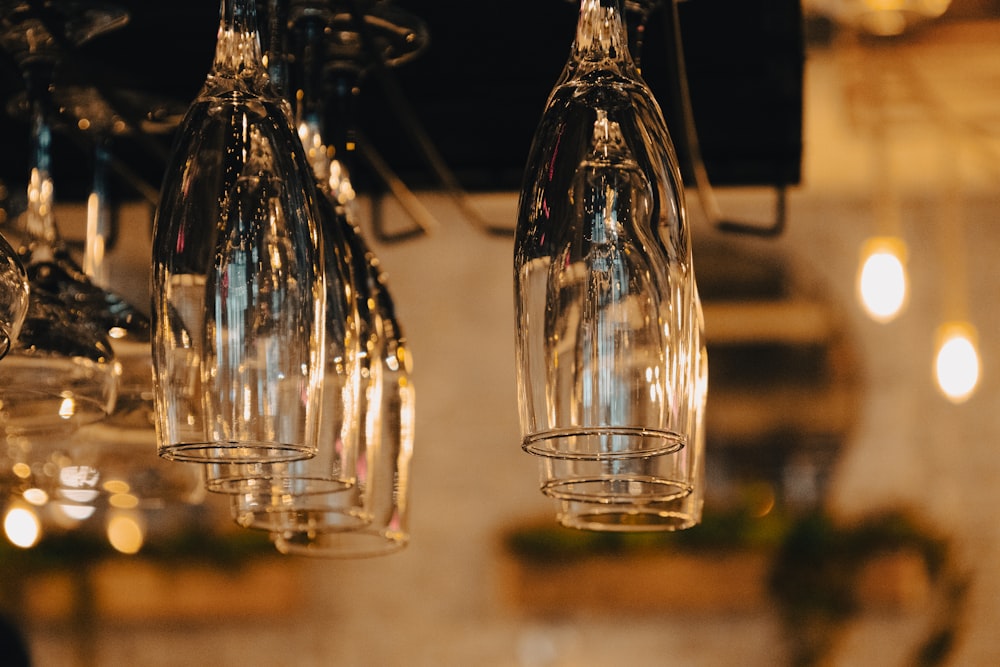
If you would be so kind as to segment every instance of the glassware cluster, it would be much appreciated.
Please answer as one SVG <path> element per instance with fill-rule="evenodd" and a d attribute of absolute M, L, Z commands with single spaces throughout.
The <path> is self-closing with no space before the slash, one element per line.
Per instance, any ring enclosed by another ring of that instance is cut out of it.
<path fill-rule="evenodd" d="M 24 83 L 24 95 L 12 100 L 7 111 L 23 115 L 31 130 L 25 212 L 16 220 L 8 220 L 3 241 L 2 314 L 3 363 L 0 367 L 0 429 L 4 445 L 0 458 L 0 481 L 7 501 L 25 504 L 59 517 L 63 525 L 91 517 L 105 499 L 108 507 L 151 508 L 174 502 L 196 504 L 204 494 L 198 470 L 172 467 L 148 455 L 153 442 L 150 361 L 150 327 L 148 318 L 105 284 L 99 244 L 86 243 L 82 265 L 76 262 L 61 235 L 55 216 L 56 186 L 52 174 L 52 139 L 66 106 L 92 105 L 88 91 L 60 85 L 58 99 L 54 96 L 57 69 L 73 49 L 127 24 L 129 17 L 123 9 L 99 2 L 51 3 L 3 2 L 0 24 L 0 45 L 18 67 Z M 95 171 L 95 194 L 100 185 Z M 83 117 L 98 121 L 89 111 Z"/>
<path fill-rule="evenodd" d="M 568 60 L 547 101 L 530 150 L 520 197 L 514 254 L 515 350 L 523 450 L 539 457 L 542 492 L 557 501 L 557 520 L 565 526 L 610 531 L 674 530 L 699 523 L 703 489 L 703 416 L 707 382 L 707 366 L 680 167 L 660 108 L 629 54 L 627 27 L 619 0 L 581 0 L 577 31 Z"/>
<path fill-rule="evenodd" d="M 99 498 L 122 502 L 122 493 L 135 493 L 131 507 L 201 502 L 208 492 L 227 496 L 236 525 L 267 531 L 279 552 L 326 557 L 362 557 L 393 553 L 408 544 L 409 475 L 415 414 L 410 352 L 379 262 L 354 219 L 343 127 L 328 127 L 323 87 L 346 72 L 346 62 L 363 60 L 364 39 L 349 36 L 352 20 L 328 2 L 271 3 L 270 53 L 263 50 L 255 0 L 221 0 L 215 55 L 204 83 L 176 128 L 153 220 L 151 317 L 147 317 L 108 288 L 104 257 L 107 149 L 112 124 L 91 89 L 53 100 L 53 73 L 66 49 L 128 23 L 126 11 L 94 2 L 67 2 L 42 9 L 29 2 L 3 2 L 1 41 L 22 70 L 26 92 L 21 108 L 31 123 L 31 159 L 26 210 L 10 244 L 1 236 L 0 421 L 5 442 L 0 463 L 0 483 L 16 502 L 43 506 L 52 498 L 78 521 L 93 515 Z M 77 265 L 57 229 L 51 162 L 52 125 L 65 105 L 86 109 L 93 124 L 95 171 L 83 261 Z M 411 57 L 423 43 L 391 30 L 399 57 Z M 420 24 L 413 18 L 391 13 L 403 24 Z M 377 26 L 394 27 L 379 13 Z"/>
<path fill-rule="evenodd" d="M 280 553 L 339 558 L 393 553 L 409 543 L 409 484 L 415 417 L 412 359 L 382 267 L 356 221 L 351 161 L 355 144 L 351 102 L 374 57 L 381 68 L 408 61 L 427 43 L 419 19 L 377 2 L 364 15 L 321 0 L 269 2 L 269 34 L 258 30 L 256 0 L 222 0 L 214 58 L 201 88 L 177 127 L 153 219 L 151 316 L 146 317 L 107 286 L 102 215 L 109 122 L 95 121 L 93 213 L 82 263 L 74 262 L 56 227 L 50 150 L 53 118 L 52 75 L 62 44 L 24 3 L 4 3 L 2 44 L 22 69 L 26 93 L 22 107 L 32 126 L 27 208 L 12 244 L 0 243 L 0 426 L 6 439 L 2 475 L 26 499 L 57 498 L 83 518 L 100 495 L 141 490 L 139 503 L 201 502 L 207 492 L 227 497 L 235 524 L 267 533 Z M 620 0 L 581 0 L 577 31 L 566 66 L 548 99 L 527 159 L 514 244 L 515 342 L 522 449 L 538 457 L 541 491 L 555 502 L 557 520 L 565 526 L 600 531 L 679 530 L 699 523 L 704 495 L 704 415 L 707 392 L 707 356 L 680 170 L 663 114 L 629 53 L 629 35 Z M 79 44 L 127 23 L 128 15 L 114 7 L 70 2 L 59 5 L 65 36 Z M 72 104 L 94 105 L 84 90 Z"/>
<path fill-rule="evenodd" d="M 333 169 L 332 153 L 346 150 L 331 140 L 322 90 L 340 43 L 332 43 L 330 25 L 341 18 L 325 3 L 291 2 L 281 34 L 272 34 L 265 58 L 253 0 L 224 0 L 214 63 L 203 87 L 182 121 L 162 188 L 154 226 L 153 342 L 159 451 L 164 458 L 205 464 L 207 490 L 229 495 L 233 519 L 242 527 L 268 531 L 280 552 L 326 557 L 360 557 L 391 553 L 407 544 L 408 473 L 413 441 L 413 386 L 410 376 L 410 358 L 378 260 L 363 239 L 341 194 L 350 191 L 346 168 Z M 343 182 L 334 190 L 328 176 L 335 171 Z"/>

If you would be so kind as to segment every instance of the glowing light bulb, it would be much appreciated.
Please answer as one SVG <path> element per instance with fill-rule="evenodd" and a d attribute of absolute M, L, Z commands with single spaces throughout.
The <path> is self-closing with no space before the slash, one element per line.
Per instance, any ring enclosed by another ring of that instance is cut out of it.
<path fill-rule="evenodd" d="M 976 331 L 971 325 L 965 322 L 951 322 L 944 325 L 939 329 L 937 350 L 934 363 L 935 377 L 938 387 L 945 397 L 954 403 L 961 403 L 968 399 L 976 389 L 980 374 L 980 362 L 978 350 Z"/>
<path fill-rule="evenodd" d="M 894 237 L 877 237 L 867 240 L 862 248 L 857 284 L 859 300 L 868 315 L 877 322 L 884 323 L 890 321 L 900 314 L 907 304 L 908 296 L 908 280 L 905 266 L 906 248 L 902 240 Z"/>
<path fill-rule="evenodd" d="M 35 512 L 25 504 L 18 503 L 11 505 L 4 518 L 4 531 L 9 541 L 14 545 L 21 548 L 30 548 L 37 543 L 41 535 L 41 524 Z"/>

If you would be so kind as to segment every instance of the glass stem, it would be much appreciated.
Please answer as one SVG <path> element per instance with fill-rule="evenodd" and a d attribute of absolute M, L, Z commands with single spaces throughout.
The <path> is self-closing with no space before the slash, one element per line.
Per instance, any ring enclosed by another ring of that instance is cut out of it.
<path fill-rule="evenodd" d="M 340 68 L 329 74 L 329 82 L 336 104 L 336 123 L 328 130 L 329 139 L 334 147 L 334 157 L 340 164 L 342 171 L 342 179 L 349 180 L 350 174 L 354 172 L 357 142 L 355 122 L 355 110 L 361 76 L 360 71 L 352 68 Z M 341 204 L 347 203 L 341 200 Z"/>
<path fill-rule="evenodd" d="M 628 37 L 621 7 L 621 0 L 582 0 L 574 49 L 574 53 L 580 61 L 595 62 L 610 60 L 632 63 L 628 48 Z"/>
<path fill-rule="evenodd" d="M 221 0 L 221 17 L 213 68 L 213 74 L 233 77 L 256 76 L 263 73 L 263 59 L 257 23 L 255 0 Z"/>
<path fill-rule="evenodd" d="M 272 83 L 281 94 L 287 98 L 288 94 L 288 69 L 287 46 L 287 33 L 286 28 L 288 17 L 287 4 L 286 0 L 268 0 L 267 34 L 267 66 Z"/>
<path fill-rule="evenodd" d="M 94 149 L 92 190 L 88 199 L 87 214 L 87 223 L 83 262 L 84 273 L 97 285 L 107 288 L 109 283 L 108 267 L 105 257 L 106 252 L 110 251 L 114 241 L 114 232 L 108 203 L 107 182 L 107 175 L 110 153 L 106 138 L 97 138 Z"/>
<path fill-rule="evenodd" d="M 54 218 L 54 196 L 51 172 L 51 154 L 52 132 L 50 121 L 51 102 L 49 94 L 52 66 L 47 62 L 37 62 L 25 65 L 23 73 L 31 109 L 31 142 L 26 229 L 31 247 L 32 259 L 36 261 L 45 261 L 53 258 L 55 249 L 60 241 Z"/>
<path fill-rule="evenodd" d="M 630 19 L 626 18 L 627 24 L 629 49 L 633 60 L 636 66 L 641 68 L 641 55 L 650 15 L 659 4 L 658 0 L 634 0 L 630 2 L 626 1 L 625 10 L 633 15 Z"/>

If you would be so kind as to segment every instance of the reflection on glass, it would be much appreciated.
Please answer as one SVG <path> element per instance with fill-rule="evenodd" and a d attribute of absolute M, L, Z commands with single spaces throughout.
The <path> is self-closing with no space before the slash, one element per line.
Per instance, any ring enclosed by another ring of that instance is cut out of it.
<path fill-rule="evenodd" d="M 409 543 L 410 466 L 413 452 L 415 420 L 415 390 L 411 375 L 412 356 L 401 328 L 387 284 L 376 257 L 367 247 L 357 228 L 351 226 L 346 235 L 355 256 L 360 258 L 358 268 L 364 270 L 357 300 L 367 302 L 365 330 L 370 331 L 363 367 L 366 371 L 361 404 L 356 486 L 344 493 L 325 495 L 326 511 L 316 514 L 314 523 L 306 530 L 286 524 L 271 527 L 272 536 L 278 550 L 283 553 L 325 558 L 360 558 L 392 554 Z M 354 523 L 356 515 L 365 518 L 362 526 Z"/>
<path fill-rule="evenodd" d="M 27 313 L 29 294 L 27 275 L 23 266 L 13 249 L 4 237 L 0 234 L 0 360 L 4 357 L 17 339 Z"/>

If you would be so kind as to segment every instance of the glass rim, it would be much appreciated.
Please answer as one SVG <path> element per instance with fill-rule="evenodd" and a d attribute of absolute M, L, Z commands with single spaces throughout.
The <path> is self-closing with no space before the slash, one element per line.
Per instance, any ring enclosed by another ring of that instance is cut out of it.
<path fill-rule="evenodd" d="M 522 440 L 522 449 L 531 454 L 551 458 L 595 461 L 654 457 L 678 451 L 686 446 L 686 437 L 671 430 L 638 426 L 574 426 L 551 429 L 526 435 Z M 608 451 L 600 449 L 582 451 L 566 449 L 560 446 L 560 441 L 567 439 L 576 439 L 581 437 L 604 439 L 610 437 L 638 438 L 642 442 L 661 442 L 661 446 Z"/>
<path fill-rule="evenodd" d="M 169 443 L 159 443 L 157 447 L 158 456 L 170 460 L 184 462 L 240 464 L 269 463 L 287 463 L 312 458 L 317 454 L 317 446 L 303 443 L 287 443 L 268 441 L 213 441 L 206 440 Z"/>
<path fill-rule="evenodd" d="M 661 476 L 623 473 L 604 475 L 574 475 L 559 477 L 548 477 L 540 486 L 542 493 L 550 497 L 564 501 L 575 501 L 606 507 L 640 507 L 660 503 L 680 500 L 692 494 L 692 484 Z"/>

